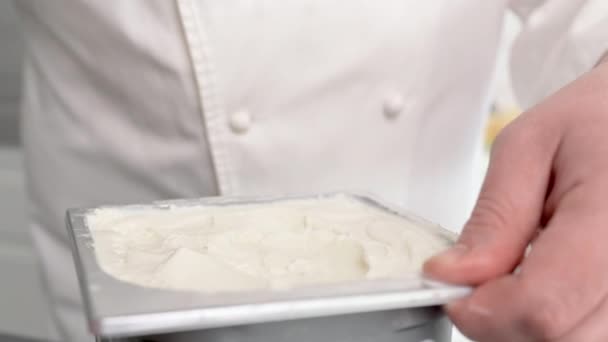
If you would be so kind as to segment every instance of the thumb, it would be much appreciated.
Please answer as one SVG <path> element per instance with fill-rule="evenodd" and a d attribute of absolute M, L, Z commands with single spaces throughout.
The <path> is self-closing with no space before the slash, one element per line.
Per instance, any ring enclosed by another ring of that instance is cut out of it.
<path fill-rule="evenodd" d="M 539 227 L 548 185 L 551 174 L 552 158 L 558 146 L 559 134 L 556 130 L 547 130 L 546 122 L 544 129 L 539 116 L 525 113 L 504 129 L 495 142 L 492 152 L 489 168 L 476 205 L 457 243 L 450 249 L 430 259 L 424 266 L 424 273 L 431 278 L 451 283 L 477 285 L 512 271 L 519 262 L 527 246 Z"/>

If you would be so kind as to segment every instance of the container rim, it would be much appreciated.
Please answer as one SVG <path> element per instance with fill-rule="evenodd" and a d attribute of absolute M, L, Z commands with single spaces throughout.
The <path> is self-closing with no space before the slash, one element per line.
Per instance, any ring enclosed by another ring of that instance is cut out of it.
<path fill-rule="evenodd" d="M 351 283 L 314 286 L 283 291 L 262 291 L 210 294 L 191 291 L 178 291 L 149 288 L 127 283 L 117 279 L 102 270 L 96 259 L 93 238 L 85 218 L 95 210 L 110 208 L 125 210 L 171 209 L 176 207 L 215 206 L 269 203 L 281 201 L 316 199 L 327 199 L 344 196 L 398 215 L 408 221 L 427 227 L 446 239 L 454 241 L 454 234 L 411 213 L 382 203 L 371 196 L 342 192 L 315 195 L 284 197 L 214 197 L 160 201 L 144 204 L 103 206 L 67 210 L 66 220 L 73 256 L 90 331 L 96 336 L 111 337 L 126 337 L 269 322 L 377 311 L 437 306 L 470 293 L 470 288 L 433 282 L 419 275 L 406 276 L 400 279 L 380 280 L 364 280 Z"/>

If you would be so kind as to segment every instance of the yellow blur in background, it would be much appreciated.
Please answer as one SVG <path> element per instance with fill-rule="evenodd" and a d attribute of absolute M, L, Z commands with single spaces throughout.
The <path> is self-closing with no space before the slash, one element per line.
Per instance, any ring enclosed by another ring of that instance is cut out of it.
<path fill-rule="evenodd" d="M 511 108 L 506 110 L 497 110 L 492 112 L 487 124 L 486 128 L 485 139 L 485 147 L 490 148 L 495 139 L 502 129 L 505 127 L 521 113 L 521 110 L 515 108 Z"/>

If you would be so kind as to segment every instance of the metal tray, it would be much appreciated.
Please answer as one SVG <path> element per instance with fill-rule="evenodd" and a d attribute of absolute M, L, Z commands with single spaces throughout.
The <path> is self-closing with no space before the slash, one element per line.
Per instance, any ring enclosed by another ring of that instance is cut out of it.
<path fill-rule="evenodd" d="M 122 210 L 144 211 L 152 209 L 168 209 L 177 207 L 242 205 L 304 199 L 324 199 L 336 196 L 345 196 L 396 214 L 411 222 L 427 227 L 446 239 L 453 240 L 454 234 L 417 216 L 389 206 L 367 196 L 341 193 L 333 193 L 321 195 L 282 198 L 235 198 L 217 197 L 189 200 L 175 200 L 124 206 L 109 206 L 69 210 L 67 214 L 67 224 L 72 243 L 72 250 L 86 312 L 91 331 L 94 335 L 111 338 L 148 335 L 274 322 L 371 312 L 436 306 L 467 295 L 471 288 L 435 283 L 417 275 L 388 280 L 366 280 L 345 284 L 328 285 L 300 288 L 287 291 L 264 291 L 218 294 L 208 294 L 197 292 L 164 290 L 142 287 L 121 281 L 104 272 L 96 261 L 94 242 L 86 222 L 86 216 L 94 210 L 101 208 L 118 208 Z"/>

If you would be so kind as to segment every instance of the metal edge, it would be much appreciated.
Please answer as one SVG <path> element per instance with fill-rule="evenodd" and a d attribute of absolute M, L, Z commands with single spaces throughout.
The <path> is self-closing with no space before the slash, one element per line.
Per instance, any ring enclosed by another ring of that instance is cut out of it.
<path fill-rule="evenodd" d="M 72 245 L 71 252 L 76 271 L 81 294 L 83 298 L 83 304 L 85 308 L 85 313 L 91 332 L 96 333 L 100 330 L 99 328 L 103 323 L 99 321 L 95 318 L 95 308 L 90 293 L 87 271 L 84 268 L 83 256 L 78 241 L 77 233 L 74 228 L 76 223 L 73 221 L 79 217 L 84 220 L 85 210 L 73 209 L 66 212 L 66 224 L 70 241 Z"/>
<path fill-rule="evenodd" d="M 435 229 L 445 237 L 451 237 L 448 230 L 417 215 L 389 205 L 369 194 L 342 192 L 333 192 L 322 194 L 285 197 L 281 196 L 257 197 L 212 197 L 193 199 L 183 199 L 156 201 L 148 204 L 114 205 L 107 205 L 95 207 L 70 209 L 67 213 L 67 221 L 69 233 L 73 247 L 72 252 L 75 263 L 90 329 L 94 334 L 114 337 L 133 336 L 139 333 L 158 333 L 174 331 L 177 327 L 180 331 L 196 328 L 201 329 L 224 326 L 286 320 L 284 315 L 277 316 L 282 306 L 297 307 L 300 312 L 288 319 L 295 319 L 403 308 L 412 308 L 421 306 L 440 305 L 450 298 L 437 296 L 437 289 L 380 294 L 376 293 L 346 294 L 338 297 L 304 298 L 259 304 L 231 305 L 223 307 L 206 307 L 198 309 L 172 311 L 155 313 L 131 314 L 120 316 L 105 317 L 98 315 L 94 301 L 91 295 L 89 272 L 100 272 L 117 284 L 133 288 L 139 287 L 119 280 L 105 273 L 97 262 L 93 247 L 83 252 L 78 243 L 93 243 L 85 218 L 88 213 L 97 209 L 144 210 L 155 208 L 167 208 L 206 205 L 256 204 L 283 201 L 331 198 L 337 196 L 345 196 L 377 207 L 416 222 Z M 337 309 L 329 313 L 321 314 L 311 308 L 320 303 L 326 305 L 330 303 L 342 305 L 343 309 Z M 265 309 L 252 320 L 250 311 L 240 319 L 235 319 L 235 312 L 244 309 L 251 310 L 252 305 Z M 470 292 L 470 288 L 448 286 L 455 298 L 462 297 Z M 412 305 L 411 296 L 416 293 L 436 300 L 419 301 Z M 392 300 L 381 305 L 372 305 L 365 300 L 377 302 L 379 297 L 386 297 Z M 136 329 L 129 329 L 125 326 L 136 320 L 140 326 Z M 173 316 L 179 316 L 180 324 L 170 323 Z M 210 320 L 208 316 L 210 312 L 221 317 Z M 89 270 L 84 268 L 88 260 L 88 265 L 96 268 Z M 80 224 L 87 232 L 83 232 L 76 228 Z M 353 302 L 353 298 L 362 298 L 363 302 Z M 335 285 L 324 286 L 333 289 L 338 289 Z M 222 314 L 222 310 L 228 311 L 229 315 Z M 176 291 L 158 290 L 165 293 Z M 403 307 L 404 303 L 408 303 L 407 307 Z M 201 324 L 201 320 L 205 320 L 205 324 Z M 441 289 L 446 294 L 445 287 Z M 148 322 L 142 325 L 142 320 Z M 87 235 L 85 242 L 83 235 Z"/>
<path fill-rule="evenodd" d="M 349 314 L 401 309 L 419 309 L 427 307 L 431 310 L 449 300 L 460 298 L 470 293 L 470 288 L 455 288 L 448 291 L 423 290 L 415 292 L 401 293 L 389 293 L 371 296 L 367 295 L 312 299 L 288 302 L 273 303 L 257 306 L 255 315 L 251 314 L 252 306 L 248 305 L 213 308 L 208 309 L 145 314 L 134 316 L 115 317 L 102 319 L 100 328 L 107 336 L 118 337 L 129 337 L 144 334 L 155 334 L 171 332 L 175 332 L 175 321 L 180 321 L 179 331 L 186 331 L 194 329 L 203 329 L 282 321 Z M 283 314 L 288 309 L 297 313 L 287 316 Z M 328 311 L 324 309 L 329 304 L 336 309 Z M 420 296 L 414 301 L 411 300 L 412 295 Z M 402 306 L 407 303 L 407 307 Z M 323 313 L 319 314 L 322 309 Z"/>

